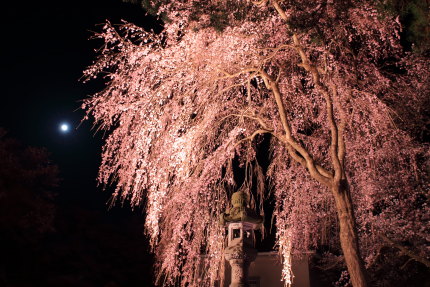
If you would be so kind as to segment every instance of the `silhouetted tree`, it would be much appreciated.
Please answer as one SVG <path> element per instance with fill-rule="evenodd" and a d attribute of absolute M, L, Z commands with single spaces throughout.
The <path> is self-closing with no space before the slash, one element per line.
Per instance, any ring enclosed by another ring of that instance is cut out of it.
<path fill-rule="evenodd" d="M 38 245 L 44 236 L 54 230 L 54 220 L 56 212 L 56 206 L 54 202 L 55 190 L 59 183 L 58 170 L 57 166 L 53 164 L 49 158 L 49 154 L 44 148 L 27 147 L 16 140 L 8 137 L 5 129 L 0 129 L 0 238 L 2 242 L 0 249 L 2 255 L 0 259 L 0 283 L 6 286 L 9 280 L 24 280 L 24 274 L 33 272 L 28 264 L 34 256 L 33 252 L 39 249 Z"/>

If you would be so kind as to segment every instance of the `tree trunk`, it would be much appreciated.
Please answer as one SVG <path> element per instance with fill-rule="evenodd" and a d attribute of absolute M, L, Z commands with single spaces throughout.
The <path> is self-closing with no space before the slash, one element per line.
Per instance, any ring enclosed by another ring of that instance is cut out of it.
<path fill-rule="evenodd" d="M 353 210 L 352 201 L 348 186 L 346 180 L 343 180 L 337 184 L 334 184 L 332 191 L 336 204 L 337 212 L 340 228 L 340 241 L 346 263 L 352 284 L 355 287 L 367 287 L 366 273 L 359 249 L 357 231 L 355 218 Z"/>

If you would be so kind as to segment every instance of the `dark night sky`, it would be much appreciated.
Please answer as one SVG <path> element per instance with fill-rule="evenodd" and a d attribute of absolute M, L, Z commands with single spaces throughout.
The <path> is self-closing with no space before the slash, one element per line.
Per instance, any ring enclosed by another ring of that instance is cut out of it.
<path fill-rule="evenodd" d="M 62 182 L 57 191 L 56 231 L 39 243 L 45 246 L 42 253 L 47 255 L 46 268 L 39 266 L 32 273 L 45 272 L 45 276 L 30 274 L 25 268 L 33 269 L 30 263 L 10 276 L 8 280 L 21 280 L 19 284 L 10 286 L 49 286 L 48 281 L 54 286 L 116 286 L 151 286 L 148 271 L 151 265 L 143 232 L 143 218 L 141 208 L 133 211 L 127 206 L 108 209 L 107 204 L 110 193 L 96 186 L 96 178 L 102 143 L 102 136 L 91 131 L 92 122 L 85 122 L 77 129 L 83 115 L 79 101 L 101 88 L 95 84 L 84 84 L 79 81 L 83 70 L 96 58 L 94 50 L 102 44 L 96 40 L 89 40 L 93 31 L 97 31 L 107 19 L 113 23 L 119 23 L 123 19 L 142 26 L 151 26 L 152 23 L 139 6 L 123 3 L 119 0 L 43 1 L 10 1 L 2 5 L 0 54 L 1 60 L 1 82 L 0 127 L 6 128 L 10 137 L 16 138 L 26 145 L 47 148 L 54 163 L 59 166 Z M 64 121 L 71 123 L 71 132 L 63 134 L 59 130 L 59 124 Z M 35 259 L 26 256 L 30 262 L 40 262 Z M 52 265 L 62 261 L 52 272 Z M 27 276 L 30 285 L 25 284 Z"/>
<path fill-rule="evenodd" d="M 0 108 L 0 125 L 8 129 L 11 135 L 18 138 L 27 144 L 46 147 L 52 154 L 53 160 L 61 166 L 62 174 L 65 181 L 76 186 L 78 194 L 84 193 L 89 196 L 89 187 L 94 192 L 95 174 L 99 160 L 102 135 L 91 131 L 92 122 L 86 122 L 77 129 L 83 115 L 78 102 L 97 90 L 95 85 L 79 82 L 83 70 L 95 59 L 95 50 L 101 43 L 96 40 L 88 40 L 94 31 L 101 28 L 96 26 L 108 20 L 114 23 L 119 23 L 121 19 L 142 25 L 148 24 L 143 10 L 138 6 L 123 3 L 118 0 L 102 1 L 98 0 L 88 1 L 78 0 L 65 3 L 57 1 L 34 1 L 27 3 L 19 1 L 8 3 L 6 10 L 2 9 L 6 16 L 3 20 L 1 53 L 2 61 L 1 77 L 2 83 L 2 102 Z M 73 130 L 66 134 L 62 134 L 57 127 L 63 120 L 72 124 Z"/>

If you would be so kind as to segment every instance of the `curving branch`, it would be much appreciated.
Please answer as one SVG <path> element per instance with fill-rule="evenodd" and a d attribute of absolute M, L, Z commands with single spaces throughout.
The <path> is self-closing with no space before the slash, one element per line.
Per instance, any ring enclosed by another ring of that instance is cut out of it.
<path fill-rule="evenodd" d="M 277 0 L 271 0 L 271 2 L 273 6 L 279 14 L 283 20 L 285 20 L 287 22 L 289 20 L 288 17 L 285 12 L 280 6 Z"/>
<path fill-rule="evenodd" d="M 423 264 L 427 267 L 430 268 L 430 260 L 427 259 L 421 256 L 410 250 L 404 246 L 394 241 L 386 236 L 382 234 L 379 234 L 379 237 L 383 239 L 385 242 L 399 250 L 405 255 L 408 256 L 414 260 Z"/>
<path fill-rule="evenodd" d="M 236 146 L 246 141 L 250 141 L 252 142 L 257 135 L 264 134 L 273 134 L 273 131 L 271 130 L 259 129 L 255 131 L 254 131 L 251 135 L 242 139 L 236 143 L 235 142 L 235 146 Z"/>
<path fill-rule="evenodd" d="M 231 78 L 237 77 L 243 74 L 259 72 L 260 69 L 254 67 L 250 67 L 242 69 L 239 71 L 232 74 L 218 67 L 215 67 L 216 70 L 224 75 L 223 77 L 219 77 L 214 80 L 216 81 Z"/>
<path fill-rule="evenodd" d="M 293 159 L 300 163 L 307 168 L 313 178 L 314 178 L 321 183 L 327 186 L 331 186 L 331 177 L 324 176 L 330 174 L 328 171 L 321 167 L 318 170 L 313 158 L 307 150 L 296 141 L 292 135 L 291 127 L 287 118 L 286 113 L 285 107 L 282 101 L 282 98 L 277 81 L 273 79 L 268 73 L 261 69 L 260 73 L 265 83 L 267 88 L 273 92 L 280 116 L 282 125 L 284 129 L 285 133 L 285 141 L 287 144 L 287 148 L 289 153 Z"/>
<path fill-rule="evenodd" d="M 333 102 L 328 88 L 321 82 L 321 78 L 318 69 L 311 62 L 308 58 L 296 34 L 293 34 L 293 40 L 296 49 L 300 56 L 302 62 L 298 65 L 302 67 L 312 75 L 315 85 L 317 89 L 324 97 L 326 103 L 327 117 L 329 124 L 331 136 L 330 151 L 332 161 L 334 170 L 334 178 L 335 182 L 339 182 L 344 174 L 343 168 L 341 164 L 340 160 L 338 156 L 339 140 L 339 136 L 340 134 L 334 117 Z M 334 84 L 332 84 L 332 90 L 335 90 Z"/>
<path fill-rule="evenodd" d="M 239 114 L 229 114 L 221 119 L 221 121 L 222 121 L 230 117 L 241 117 L 250 119 L 254 120 L 259 123 L 264 130 L 268 130 L 273 131 L 273 129 L 269 128 L 265 122 L 264 123 L 263 119 L 255 115 Z"/>

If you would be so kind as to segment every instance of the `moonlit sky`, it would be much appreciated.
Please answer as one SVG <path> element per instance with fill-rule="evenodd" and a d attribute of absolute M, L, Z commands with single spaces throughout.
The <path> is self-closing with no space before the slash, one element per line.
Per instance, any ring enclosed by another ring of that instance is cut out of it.
<path fill-rule="evenodd" d="M 80 80 L 83 71 L 95 58 L 95 50 L 102 44 L 96 40 L 88 40 L 106 19 L 114 23 L 119 23 L 123 19 L 145 26 L 150 25 L 139 7 L 116 0 L 70 1 L 66 3 L 50 0 L 48 1 L 8 1 L 6 8 L 2 8 L 7 17 L 2 19 L 2 43 L 0 57 L 2 57 L 1 79 L 2 83 L 2 103 L 0 107 L 0 126 L 6 128 L 10 135 L 30 145 L 46 147 L 51 151 L 53 158 L 62 168 L 65 180 L 71 179 L 75 182 L 85 181 L 94 183 L 95 173 L 99 160 L 101 142 L 101 134 L 95 134 L 91 129 L 92 122 L 80 123 L 84 113 L 79 109 L 81 100 L 101 88 L 100 83 L 83 84 Z M 62 123 L 69 125 L 67 137 L 62 136 Z M 84 165 L 89 167 L 77 172 Z"/>
<path fill-rule="evenodd" d="M 143 234 L 143 218 L 141 210 L 132 211 L 127 206 L 108 209 L 109 191 L 103 192 L 96 182 L 102 142 L 102 134 L 94 134 L 91 122 L 80 123 L 84 113 L 80 110 L 80 101 L 102 87 L 99 82 L 84 84 L 79 81 L 83 71 L 95 58 L 95 50 L 102 44 L 96 40 L 88 40 L 106 19 L 117 24 L 122 19 L 144 26 L 153 25 L 140 7 L 114 0 L 49 1 L 7 1 L 2 7 L 1 25 L 2 29 L 0 54 L 2 66 L 0 70 L 1 78 L 0 126 L 8 131 L 10 137 L 16 138 L 26 145 L 48 148 L 52 161 L 59 166 L 62 183 L 57 189 L 56 206 L 56 230 L 46 244 L 46 250 L 74 250 L 65 260 L 57 258 L 55 254 L 47 255 L 46 268 L 50 270 L 49 278 L 69 278 L 83 283 L 68 286 L 152 286 L 150 278 L 143 279 L 150 271 L 150 263 L 143 253 L 146 249 Z M 23 270 L 16 275 L 20 278 L 33 278 Z M 91 272 L 86 278 L 83 272 Z M 128 262 L 129 266 L 123 264 L 118 262 Z M 61 263 L 52 262 L 58 259 Z M 56 245 L 50 246 L 53 241 Z"/>
<path fill-rule="evenodd" d="M 101 25 L 107 20 L 113 23 L 121 23 L 121 18 L 144 27 L 152 27 L 154 24 L 140 7 L 117 0 L 70 1 L 66 3 L 50 0 L 29 2 L 11 1 L 3 10 L 7 17 L 2 18 L 2 42 L 0 55 L 2 63 L 1 75 L 2 99 L 0 106 L 0 126 L 9 131 L 9 135 L 29 145 L 47 148 L 52 154 L 52 158 L 60 167 L 63 179 L 67 188 L 74 189 L 73 196 L 81 197 L 84 193 L 90 201 L 96 186 L 95 180 L 100 157 L 102 133 L 95 134 L 90 121 L 80 122 L 84 115 L 80 108 L 81 100 L 102 88 L 101 82 L 92 82 L 85 84 L 80 81 L 84 69 L 92 63 L 96 55 L 95 50 L 101 46 L 100 40 L 89 40 L 94 31 L 100 31 Z M 67 132 L 63 131 L 62 124 L 66 124 L 68 128 Z"/>

